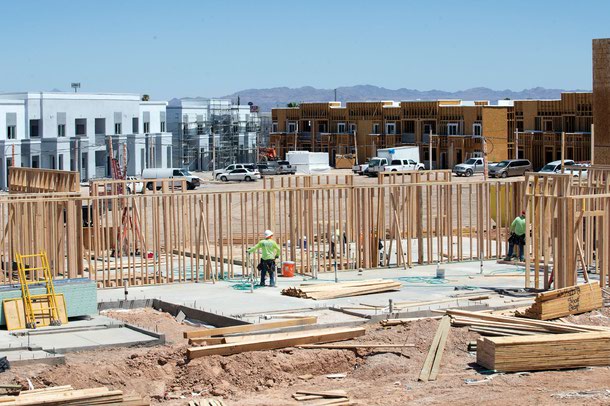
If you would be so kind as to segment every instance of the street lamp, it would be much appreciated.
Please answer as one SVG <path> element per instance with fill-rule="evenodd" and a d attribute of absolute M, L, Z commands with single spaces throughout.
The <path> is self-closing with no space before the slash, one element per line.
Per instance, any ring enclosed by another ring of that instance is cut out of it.
<path fill-rule="evenodd" d="M 72 81 L 71 86 L 74 90 L 75 94 L 80 87 L 81 87 L 81 83 L 79 82 L 73 82 Z"/>

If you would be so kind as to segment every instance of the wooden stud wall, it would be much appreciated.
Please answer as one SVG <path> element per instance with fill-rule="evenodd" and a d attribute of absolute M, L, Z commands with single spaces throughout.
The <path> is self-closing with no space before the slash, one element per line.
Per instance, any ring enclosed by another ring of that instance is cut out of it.
<path fill-rule="evenodd" d="M 395 266 L 407 269 L 414 264 L 433 264 L 439 262 L 500 258 L 506 251 L 507 224 L 521 208 L 524 194 L 524 183 L 510 180 L 464 183 L 456 183 L 427 179 L 411 183 L 391 183 L 380 185 L 354 186 L 349 176 L 297 178 L 289 185 L 278 178 L 267 189 L 229 192 L 177 191 L 166 181 L 160 190 L 138 194 L 45 197 L 33 198 L 26 196 L 0 197 L 0 223 L 5 231 L 0 246 L 5 271 L 0 276 L 0 284 L 15 283 L 15 274 L 10 271 L 14 249 L 18 243 L 22 252 L 35 252 L 45 248 L 53 260 L 53 271 L 56 278 L 88 277 L 98 282 L 99 287 L 142 285 L 237 278 L 254 269 L 251 264 L 259 261 L 256 253 L 249 265 L 246 250 L 257 242 L 266 228 L 272 229 L 282 249 L 280 261 L 295 260 L 297 272 L 309 275 L 347 269 Z M 125 237 L 121 250 L 116 250 L 120 230 Z M 119 188 L 113 180 L 110 187 L 115 191 L 126 190 L 127 181 Z"/>

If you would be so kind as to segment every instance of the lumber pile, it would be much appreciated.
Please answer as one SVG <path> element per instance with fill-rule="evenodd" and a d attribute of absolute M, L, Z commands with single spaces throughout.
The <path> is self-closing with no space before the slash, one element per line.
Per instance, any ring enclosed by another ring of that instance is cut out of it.
<path fill-rule="evenodd" d="M 324 328 L 314 330 L 283 332 L 269 334 L 225 337 L 225 343 L 193 347 L 187 349 L 187 355 L 189 359 L 197 358 L 209 355 L 230 355 L 244 352 L 277 349 L 309 344 L 333 342 L 347 340 L 364 335 L 366 330 L 363 328 Z"/>
<path fill-rule="evenodd" d="M 318 300 L 332 299 L 339 298 L 371 294 L 399 290 L 401 287 L 401 282 L 379 279 L 369 280 L 352 282 L 348 282 L 315 284 L 302 284 L 298 287 L 291 287 L 282 290 L 282 294 L 288 296 Z"/>
<path fill-rule="evenodd" d="M 256 324 L 247 324 L 235 326 L 188 331 L 183 333 L 184 338 L 194 339 L 195 338 L 200 338 L 219 337 L 231 334 L 242 334 L 251 332 L 269 330 L 297 326 L 315 324 L 317 321 L 317 317 L 313 316 L 309 316 L 307 317 L 302 317 Z"/>
<path fill-rule="evenodd" d="M 541 320 L 547 320 L 559 318 L 569 315 L 583 313 L 603 307 L 602 291 L 598 282 L 589 283 L 541 293 L 536 296 L 535 301 L 530 308 L 526 309 L 523 313 L 519 313 L 520 316 Z"/>
<path fill-rule="evenodd" d="M 347 405 L 351 404 L 346 391 L 342 390 L 316 391 L 300 390 L 291 396 L 298 402 L 303 402 L 313 400 L 317 400 L 319 401 L 306 403 L 307 406 L 313 405 L 311 406 L 342 405 Z"/>
<path fill-rule="evenodd" d="M 440 367 L 441 361 L 450 327 L 450 320 L 449 316 L 444 316 L 441 320 L 438 328 L 421 371 L 418 380 L 421 381 L 432 381 L 436 380 Z"/>
<path fill-rule="evenodd" d="M 445 312 L 451 317 L 451 325 L 457 327 L 469 327 L 470 330 L 488 336 L 505 336 L 526 335 L 549 334 L 559 334 L 593 332 L 610 332 L 610 328 L 600 326 L 580 325 L 570 323 L 536 320 L 511 316 L 496 315 L 482 312 L 471 312 L 467 311 L 450 309 Z"/>
<path fill-rule="evenodd" d="M 150 403 L 137 396 L 125 396 L 121 390 L 111 390 L 105 387 L 82 389 L 75 389 L 69 386 L 62 386 L 24 391 L 15 396 L 0 396 L 0 404 L 3 406 L 31 406 L 44 404 L 45 405 L 71 405 L 75 406 L 102 405 L 147 406 Z"/>
<path fill-rule="evenodd" d="M 596 366 L 610 366 L 610 332 L 587 332 L 556 335 L 542 335 L 511 337 L 480 337 L 477 343 L 477 363 L 487 369 L 506 372 L 563 369 Z"/>
<path fill-rule="evenodd" d="M 213 398 L 205 398 L 203 399 L 193 400 L 189 401 L 188 406 L 225 406 L 225 403 L 221 400 L 223 399 Z"/>

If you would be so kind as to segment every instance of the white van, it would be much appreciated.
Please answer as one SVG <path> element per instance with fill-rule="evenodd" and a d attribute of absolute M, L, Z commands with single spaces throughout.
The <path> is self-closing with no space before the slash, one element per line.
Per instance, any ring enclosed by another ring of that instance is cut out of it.
<path fill-rule="evenodd" d="M 176 168 L 147 168 L 142 171 L 142 179 L 163 179 L 176 178 L 181 180 L 186 179 L 187 189 L 192 190 L 201 185 L 202 183 L 200 178 L 191 174 L 188 170 Z M 146 182 L 146 189 L 153 190 L 153 182 Z M 180 186 L 181 182 L 175 182 L 174 186 Z M 161 184 L 157 184 L 157 189 L 161 188 Z"/>

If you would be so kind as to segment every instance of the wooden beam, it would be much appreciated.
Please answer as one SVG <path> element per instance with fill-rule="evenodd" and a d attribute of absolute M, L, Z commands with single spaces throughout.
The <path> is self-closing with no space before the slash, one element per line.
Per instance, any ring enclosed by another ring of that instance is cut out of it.
<path fill-rule="evenodd" d="M 315 324 L 317 321 L 317 317 L 304 317 L 300 318 L 264 323 L 235 326 L 202 330 L 187 331 L 183 333 L 184 338 L 196 338 L 216 336 L 257 331 L 274 329 L 288 327 Z"/>

